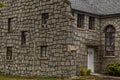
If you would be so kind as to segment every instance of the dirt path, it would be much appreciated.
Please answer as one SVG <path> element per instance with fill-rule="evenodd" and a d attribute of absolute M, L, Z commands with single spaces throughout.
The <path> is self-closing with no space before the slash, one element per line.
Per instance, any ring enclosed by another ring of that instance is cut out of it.
<path fill-rule="evenodd" d="M 95 80 L 120 80 L 120 77 L 112 76 L 105 75 L 101 74 L 100 76 L 102 77 Z"/>
<path fill-rule="evenodd" d="M 95 79 L 98 80 L 120 80 L 120 79 L 116 78 L 111 78 L 107 77 L 109 78 L 105 78 Z"/>

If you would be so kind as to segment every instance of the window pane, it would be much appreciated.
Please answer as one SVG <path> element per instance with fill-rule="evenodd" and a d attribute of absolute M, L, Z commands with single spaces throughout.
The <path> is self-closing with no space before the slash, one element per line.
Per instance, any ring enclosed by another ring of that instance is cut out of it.
<path fill-rule="evenodd" d="M 7 53 L 6 58 L 9 60 L 13 59 L 12 58 L 12 47 L 7 47 Z"/>
<path fill-rule="evenodd" d="M 105 30 L 105 56 L 114 56 L 115 48 L 115 31 L 114 27 L 110 26 L 108 26 Z"/>
<path fill-rule="evenodd" d="M 41 46 L 41 57 L 46 57 L 47 51 L 47 46 Z"/>
<path fill-rule="evenodd" d="M 12 28 L 11 30 L 12 18 L 8 18 L 8 32 L 11 32 Z"/>
<path fill-rule="evenodd" d="M 78 14 L 77 17 L 77 27 L 79 28 L 83 28 L 84 26 L 84 15 L 80 14 Z"/>
<path fill-rule="evenodd" d="M 42 24 L 47 24 L 47 21 L 49 17 L 48 13 L 43 13 L 42 16 Z"/>
<path fill-rule="evenodd" d="M 94 30 L 95 28 L 95 18 L 90 16 L 89 19 L 89 29 L 90 29 Z"/>
<path fill-rule="evenodd" d="M 21 45 L 26 45 L 26 39 L 27 31 L 21 31 Z"/>

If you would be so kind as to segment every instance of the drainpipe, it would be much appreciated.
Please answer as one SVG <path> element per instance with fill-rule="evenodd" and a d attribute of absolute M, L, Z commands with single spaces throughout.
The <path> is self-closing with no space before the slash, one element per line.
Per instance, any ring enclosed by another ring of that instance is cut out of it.
<path fill-rule="evenodd" d="M 31 76 L 35 76 L 35 48 L 36 50 L 35 45 L 35 40 L 33 40 L 33 45 L 34 49 L 33 47 L 34 52 L 33 59 L 33 75 Z M 35 20 L 34 23 L 34 33 L 33 31 L 34 35 L 32 36 L 35 36 Z"/>
<path fill-rule="evenodd" d="M 102 54 L 101 56 L 102 50 L 101 52 L 102 44 L 102 38 L 101 40 L 102 31 L 101 26 L 102 28 L 101 23 L 101 19 L 98 20 L 100 20 L 99 23 L 100 21 L 99 27 L 100 25 L 100 44 L 99 51 L 100 57 L 99 61 L 100 59 L 99 63 L 100 62 L 99 66 L 100 64 L 100 69 L 99 70 L 101 71 L 102 67 Z M 101 72 L 100 72 L 100 73 L 101 73 Z"/>
<path fill-rule="evenodd" d="M 34 51 L 33 62 L 33 76 L 35 76 L 35 41 L 33 42 L 34 46 Z"/>

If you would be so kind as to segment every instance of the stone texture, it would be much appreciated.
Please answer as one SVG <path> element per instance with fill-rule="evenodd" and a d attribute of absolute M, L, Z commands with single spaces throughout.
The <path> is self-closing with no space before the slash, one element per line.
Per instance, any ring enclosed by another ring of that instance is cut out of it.
<path fill-rule="evenodd" d="M 87 62 L 88 48 L 90 47 L 94 48 L 95 54 L 94 58 L 94 62 L 95 72 L 101 72 L 105 70 L 105 66 L 109 63 L 118 62 L 120 61 L 120 47 L 119 43 L 120 27 L 120 18 L 118 17 L 112 17 L 100 18 L 100 16 L 97 16 L 92 14 L 79 12 L 80 11 L 74 11 L 74 17 L 71 12 L 71 10 L 72 10 L 69 2 L 65 0 L 0 0 L 1 1 L 6 5 L 4 7 L 0 9 L 0 42 L 0 73 L 5 74 L 21 76 L 31 76 L 52 77 L 68 77 L 78 75 L 81 68 L 87 68 Z M 104 45 L 105 40 L 104 38 L 105 36 L 103 31 L 105 27 L 110 24 L 113 25 L 116 29 L 116 42 L 115 47 L 116 45 L 116 50 L 115 57 L 113 58 L 107 57 L 109 58 L 104 57 Z M 83 29 L 79 28 L 77 28 L 77 13 L 80 13 L 85 15 L 85 21 L 84 27 Z M 21 31 L 27 31 L 27 39 L 26 46 L 21 46 Z M 11 60 L 10 61 L 6 59 L 6 50 L 7 46 L 12 46 L 12 55 L 13 59 Z M 89 16 L 94 16 L 95 18 L 95 30 L 89 30 Z M 40 57 L 40 50 L 42 45 L 47 45 L 48 47 L 47 53 L 47 57 Z M 41 14 L 43 13 L 49 13 L 49 18 L 47 24 L 45 25 L 42 24 L 42 18 Z M 11 26 L 12 30 L 9 34 L 8 30 L 8 18 L 12 18 L 11 22 Z M 68 51 L 68 45 L 74 47 L 74 50 L 70 51 Z"/>
<path fill-rule="evenodd" d="M 102 65 L 102 70 L 106 71 L 105 70 L 105 66 L 110 63 L 119 62 L 120 62 L 120 58 L 119 60 L 120 56 L 120 50 L 119 52 L 120 48 L 119 42 L 120 40 L 120 36 L 119 38 L 120 30 L 119 32 L 120 28 L 120 20 L 119 22 L 120 18 L 118 17 L 114 17 L 110 18 L 103 18 L 101 21 L 101 27 L 102 25 L 101 32 L 102 33 L 101 36 L 102 50 L 101 48 L 102 52 L 101 54 L 103 55 L 102 58 L 102 62 L 103 60 Z M 105 52 L 104 51 L 104 45 L 105 39 L 105 35 L 103 31 L 104 30 L 106 26 L 108 26 L 109 25 L 113 25 L 114 26 L 116 30 L 115 37 L 115 56 L 110 58 L 111 57 L 104 57 Z"/>
<path fill-rule="evenodd" d="M 44 77 L 59 76 L 63 75 L 66 76 L 72 76 L 76 73 L 75 66 L 75 54 L 68 53 L 67 48 L 67 44 L 66 39 L 68 34 L 67 31 L 67 27 L 64 26 L 71 26 L 70 22 L 67 17 L 67 14 L 69 14 L 71 10 L 70 5 L 62 0 L 13 0 L 0 0 L 1 1 L 6 5 L 0 10 L 1 11 L 0 16 L 1 17 L 0 24 L 0 43 L 1 41 L 0 48 L 0 72 L 4 74 L 14 75 L 23 76 L 40 76 Z M 13 59 L 10 61 L 6 60 L 6 50 L 7 46 L 12 46 L 13 53 Z M 43 44 L 48 46 L 47 57 L 45 58 L 41 58 L 40 55 L 40 48 Z M 49 13 L 49 17 L 47 25 L 42 26 L 41 19 L 41 14 L 44 13 Z M 21 46 L 21 31 L 27 31 L 27 39 L 26 46 Z M 8 18 L 12 18 L 11 22 L 11 26 L 12 30 L 9 34 L 7 30 L 8 22 L 7 23 Z"/>

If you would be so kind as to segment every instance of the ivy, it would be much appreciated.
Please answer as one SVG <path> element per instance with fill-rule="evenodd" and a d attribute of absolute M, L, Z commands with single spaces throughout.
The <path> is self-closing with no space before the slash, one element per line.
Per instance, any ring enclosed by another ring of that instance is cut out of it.
<path fill-rule="evenodd" d="M 4 6 L 4 4 L 0 2 L 0 8 Z"/>

